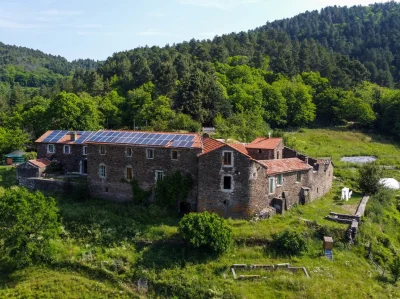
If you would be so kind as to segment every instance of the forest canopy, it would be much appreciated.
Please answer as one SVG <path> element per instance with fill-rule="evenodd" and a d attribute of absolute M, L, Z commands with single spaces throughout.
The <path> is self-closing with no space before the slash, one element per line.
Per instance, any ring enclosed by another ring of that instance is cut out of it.
<path fill-rule="evenodd" d="M 369 6 L 331 7 L 298 15 L 292 18 L 273 22 L 252 30 L 218 36 L 211 40 L 192 40 L 163 47 L 142 47 L 127 51 L 115 53 L 105 61 L 81 60 L 69 62 L 64 58 L 21 47 L 10 46 L 0 43 L 0 125 L 7 131 L 20 130 L 31 140 L 39 136 L 48 129 L 67 129 L 94 130 L 102 128 L 117 129 L 179 130 L 198 131 L 203 126 L 215 126 L 220 134 L 246 141 L 256 135 L 266 135 L 270 129 L 305 126 L 312 124 L 332 125 L 353 122 L 364 128 L 373 128 L 398 137 L 400 132 L 400 86 L 400 3 L 389 2 Z"/>

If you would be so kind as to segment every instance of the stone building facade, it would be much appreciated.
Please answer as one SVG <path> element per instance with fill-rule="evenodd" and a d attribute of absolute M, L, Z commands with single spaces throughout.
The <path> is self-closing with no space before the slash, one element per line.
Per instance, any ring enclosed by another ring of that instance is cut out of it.
<path fill-rule="evenodd" d="M 59 161 L 67 172 L 78 172 L 86 176 L 91 196 L 112 200 L 123 201 L 134 199 L 131 182 L 134 178 L 143 190 L 153 190 L 158 180 L 175 171 L 179 171 L 192 177 L 194 184 L 187 200 L 191 211 L 206 211 L 214 212 L 224 217 L 240 218 L 261 215 L 267 210 L 276 210 L 279 214 L 296 204 L 304 204 L 322 196 L 331 189 L 333 174 L 333 163 L 329 160 L 316 160 L 299 154 L 295 151 L 285 147 L 282 138 L 258 138 L 249 144 L 229 143 L 196 134 L 112 131 L 100 131 L 85 135 L 86 139 L 71 132 L 66 133 L 58 139 L 57 131 L 49 131 L 37 140 L 39 158 L 46 158 Z M 153 201 L 154 193 L 148 199 Z M 66 144 L 70 148 L 65 150 Z M 177 203 L 178 209 L 181 203 Z"/>

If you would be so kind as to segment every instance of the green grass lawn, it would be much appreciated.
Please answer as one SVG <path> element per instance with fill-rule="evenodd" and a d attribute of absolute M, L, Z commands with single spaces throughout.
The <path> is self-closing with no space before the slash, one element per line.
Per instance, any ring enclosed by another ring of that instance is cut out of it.
<path fill-rule="evenodd" d="M 397 157 L 400 153 L 399 147 L 376 135 L 368 135 L 339 128 L 334 130 L 324 129 L 308 129 L 289 133 L 291 138 L 295 137 L 297 149 L 311 156 L 333 156 L 336 179 L 332 191 L 322 198 L 303 206 L 296 206 L 284 214 L 260 221 L 244 220 L 227 220 L 233 230 L 235 244 L 232 250 L 219 256 L 204 250 L 193 249 L 185 245 L 177 233 L 177 229 L 180 218 L 168 211 L 154 206 L 145 207 L 97 200 L 80 201 L 56 195 L 63 226 L 61 238 L 52 243 L 54 254 L 51 265 L 29 268 L 9 273 L 3 271 L 0 275 L 0 298 L 137 298 L 269 298 L 400 298 L 400 283 L 393 284 L 389 272 L 383 278 L 366 257 L 368 243 L 373 240 L 377 256 L 385 268 L 387 254 L 400 249 L 400 214 L 395 206 L 385 207 L 379 224 L 371 217 L 380 211 L 369 211 L 364 219 L 356 245 L 348 245 L 344 236 L 348 226 L 323 219 L 330 212 L 351 213 L 357 206 L 362 194 L 356 193 L 347 203 L 338 199 L 342 187 L 353 184 L 357 166 L 340 162 L 341 156 L 364 155 L 376 155 L 381 165 L 400 166 Z M 265 278 L 254 280 L 242 281 L 233 279 L 229 266 L 235 263 L 254 264 L 274 264 L 287 262 L 294 266 L 305 266 L 310 274 L 310 280 L 300 273 L 294 274 L 282 271 L 262 273 Z M 289 257 L 282 256 L 275 252 L 267 245 L 272 235 L 286 229 L 293 229 L 301 232 L 308 245 L 308 251 L 301 256 Z M 325 233 L 334 237 L 334 262 L 322 256 L 322 242 L 321 237 Z M 15 184 L 15 171 L 8 167 L 0 167 L 0 186 L 9 187 Z M 148 293 L 138 293 L 135 288 L 140 278 L 148 281 Z M 390 171 L 391 176 L 399 178 L 398 169 Z"/>

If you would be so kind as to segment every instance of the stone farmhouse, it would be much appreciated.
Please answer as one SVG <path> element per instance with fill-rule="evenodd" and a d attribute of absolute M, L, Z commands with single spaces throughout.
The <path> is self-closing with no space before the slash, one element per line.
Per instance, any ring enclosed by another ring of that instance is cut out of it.
<path fill-rule="evenodd" d="M 258 138 L 249 144 L 239 143 L 230 143 L 197 134 L 126 131 L 102 131 L 88 132 L 48 131 L 36 141 L 39 163 L 29 161 L 29 166 L 42 165 L 45 159 L 59 162 L 66 173 L 78 173 L 86 177 L 90 194 L 95 197 L 118 201 L 133 200 L 132 185 L 126 182 L 136 179 L 142 189 L 149 190 L 167 175 L 177 170 L 190 175 L 195 183 L 185 203 L 177 201 L 177 209 L 188 209 L 194 211 L 207 211 L 214 212 L 224 217 L 240 218 L 258 215 L 267 217 L 275 212 L 282 213 L 296 204 L 304 204 L 322 196 L 331 189 L 333 176 L 333 165 L 330 159 L 315 159 L 301 155 L 295 151 L 284 146 L 283 138 Z M 31 172 L 40 175 L 41 171 Z M 19 176 L 24 176 L 22 171 Z"/>

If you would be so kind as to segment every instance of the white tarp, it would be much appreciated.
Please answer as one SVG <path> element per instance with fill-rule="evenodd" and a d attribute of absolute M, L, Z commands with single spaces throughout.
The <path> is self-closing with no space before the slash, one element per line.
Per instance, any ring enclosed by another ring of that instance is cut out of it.
<path fill-rule="evenodd" d="M 392 178 L 382 178 L 384 179 L 380 179 L 379 183 L 383 186 L 387 188 L 396 190 L 400 189 L 400 185 L 398 181 L 396 179 Z"/>

